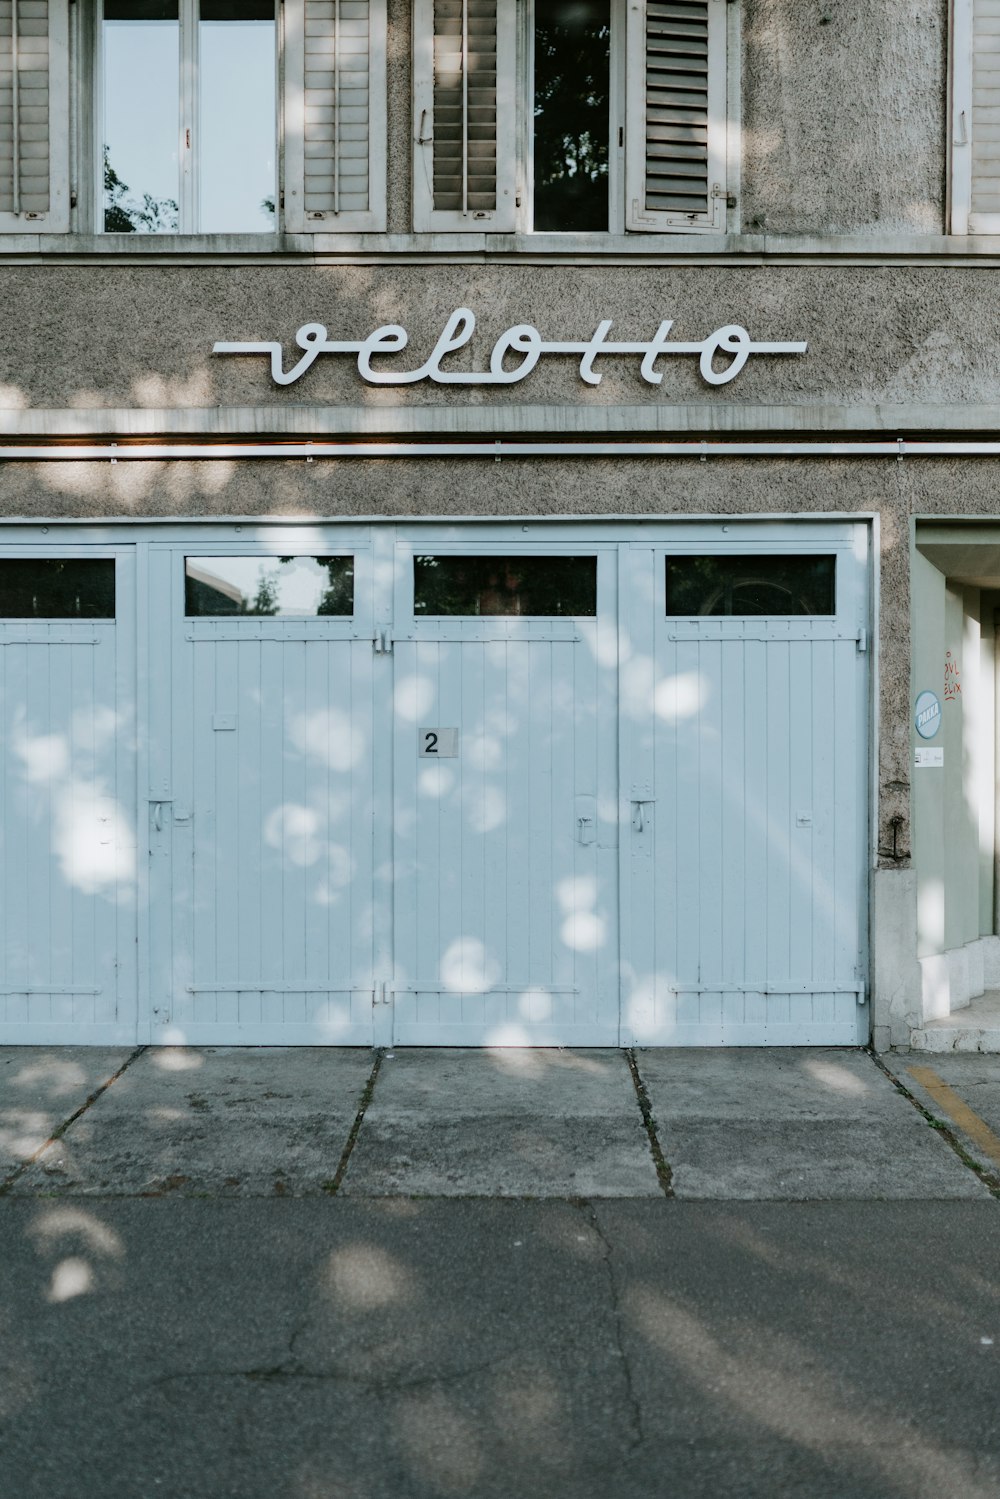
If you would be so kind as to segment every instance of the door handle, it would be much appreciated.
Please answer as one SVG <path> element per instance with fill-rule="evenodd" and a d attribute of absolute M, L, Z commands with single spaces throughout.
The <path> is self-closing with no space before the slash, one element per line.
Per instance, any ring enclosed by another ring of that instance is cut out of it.
<path fill-rule="evenodd" d="M 152 802 L 154 827 L 157 832 L 162 832 L 163 828 L 163 808 L 173 800 L 170 797 L 163 799 L 157 799 Z"/>
<path fill-rule="evenodd" d="M 632 827 L 638 834 L 644 832 L 647 820 L 644 809 L 654 804 L 656 798 L 632 799 Z"/>

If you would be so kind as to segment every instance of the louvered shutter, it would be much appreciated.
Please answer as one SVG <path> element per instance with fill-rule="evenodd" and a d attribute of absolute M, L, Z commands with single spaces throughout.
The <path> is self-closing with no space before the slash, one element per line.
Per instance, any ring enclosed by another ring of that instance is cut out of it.
<path fill-rule="evenodd" d="M 290 232 L 382 231 L 386 226 L 386 0 L 285 0 L 285 225 Z"/>
<path fill-rule="evenodd" d="M 27 234 L 69 231 L 68 0 L 0 0 L 0 232 Z"/>
<path fill-rule="evenodd" d="M 627 57 L 626 220 L 629 230 L 721 230 L 725 228 L 726 56 L 726 0 L 641 0 L 628 7 Z"/>
<path fill-rule="evenodd" d="M 515 84 L 516 6 L 512 0 L 414 0 L 413 20 L 414 144 L 413 189 L 415 230 L 510 232 L 515 228 Z"/>
<path fill-rule="evenodd" d="M 973 12 L 971 142 L 971 200 L 969 220 L 969 233 L 1000 233 L 1000 0 L 975 0 Z"/>

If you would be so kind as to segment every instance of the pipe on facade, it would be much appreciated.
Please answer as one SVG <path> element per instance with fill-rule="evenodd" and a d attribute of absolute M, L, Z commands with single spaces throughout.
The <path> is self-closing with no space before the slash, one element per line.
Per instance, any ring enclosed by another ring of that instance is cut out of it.
<path fill-rule="evenodd" d="M 878 457 L 904 459 L 930 457 L 1000 457 L 1000 441 L 906 441 L 902 438 L 885 441 L 781 442 L 727 442 L 537 441 L 443 442 L 343 441 L 290 442 L 279 440 L 229 443 L 212 441 L 169 443 L 136 440 L 81 444 L 56 440 L 34 444 L 0 443 L 0 461 L 16 462 L 61 461 L 65 462 L 182 460 L 378 458 L 382 459 L 436 457 L 513 458 L 536 457 L 590 457 L 731 458 L 769 457 L 806 458 Z"/>

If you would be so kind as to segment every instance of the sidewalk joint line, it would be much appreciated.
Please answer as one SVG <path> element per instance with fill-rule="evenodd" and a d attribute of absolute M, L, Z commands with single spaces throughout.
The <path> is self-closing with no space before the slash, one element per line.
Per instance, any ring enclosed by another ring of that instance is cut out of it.
<path fill-rule="evenodd" d="M 1000 1199 L 1000 1174 L 983 1166 L 970 1155 L 953 1129 L 924 1105 L 919 1100 L 871 1047 L 865 1049 L 874 1063 L 912 1105 L 928 1124 L 948 1145 L 963 1165 L 975 1174 L 995 1199 Z M 936 1097 L 932 1089 L 928 1089 L 935 1101 L 944 1104 L 944 1100 Z M 938 1080 L 941 1088 L 952 1092 L 943 1081 Z M 911 1068 L 906 1069 L 920 1082 Z M 988 1126 L 979 1121 L 989 1134 Z M 952 1114 L 953 1123 L 959 1125 Z M 962 1100 L 953 1095 L 961 1105 Z M 979 1119 L 969 1110 L 973 1118 Z M 932 1071 L 928 1068 L 920 1070 Z"/>
<path fill-rule="evenodd" d="M 77 1109 L 57 1126 L 33 1154 L 20 1163 L 0 1184 L 0 1196 L 6 1195 L 38 1160 L 50 1146 L 62 1138 L 73 1124 L 103 1095 L 148 1048 L 146 1043 L 135 1048 L 116 1071 L 91 1093 Z"/>
<path fill-rule="evenodd" d="M 625 1056 L 632 1078 L 658 1181 L 665 1196 L 669 1198 L 673 1198 L 672 1172 L 669 1164 L 666 1160 L 656 1130 L 656 1126 L 647 1089 L 639 1071 L 634 1048 L 625 1048 Z"/>
<path fill-rule="evenodd" d="M 372 1100 L 378 1075 L 385 1053 L 385 1048 L 377 1048 L 372 1069 L 361 1097 L 358 1110 L 333 1179 L 325 1189 L 329 1195 L 333 1196 L 338 1192 L 345 1176 L 351 1156 L 359 1135 L 367 1109 Z"/>

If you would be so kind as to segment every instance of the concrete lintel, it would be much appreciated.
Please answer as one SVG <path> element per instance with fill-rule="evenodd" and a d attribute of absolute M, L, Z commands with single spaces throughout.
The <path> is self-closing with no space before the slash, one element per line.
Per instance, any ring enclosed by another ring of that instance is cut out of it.
<path fill-rule="evenodd" d="M 981 405 L 836 405 L 819 403 L 796 405 L 621 405 L 607 406 L 514 404 L 479 406 L 318 406 L 273 404 L 239 407 L 130 408 L 86 409 L 44 408 L 0 410 L 0 437 L 31 437 L 183 435 L 242 437 L 269 435 L 309 437 L 501 434 L 568 434 L 865 433 L 890 434 L 996 432 L 996 407 Z"/>

